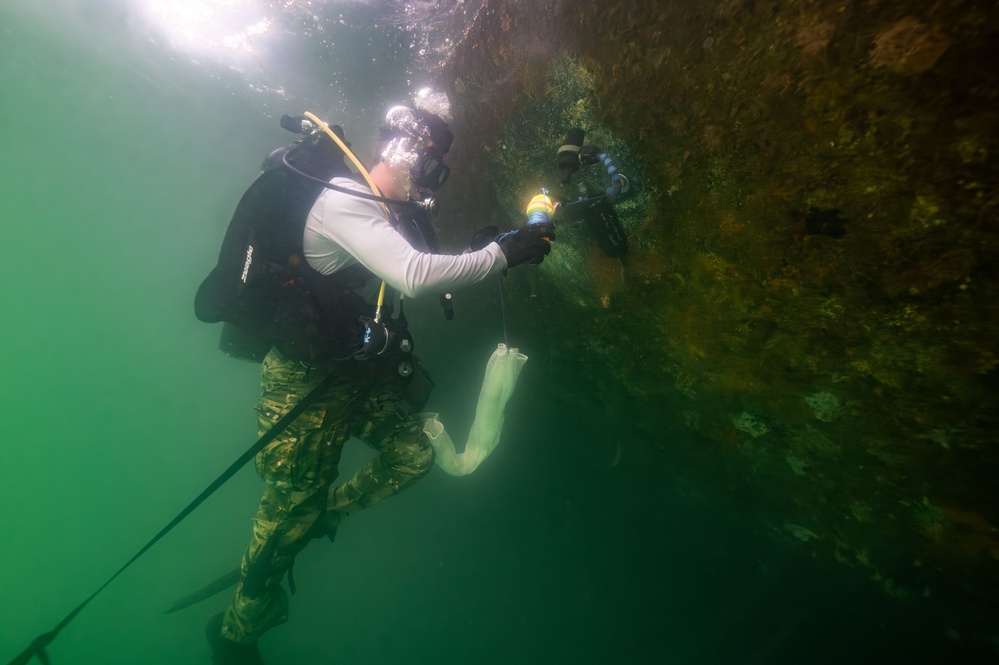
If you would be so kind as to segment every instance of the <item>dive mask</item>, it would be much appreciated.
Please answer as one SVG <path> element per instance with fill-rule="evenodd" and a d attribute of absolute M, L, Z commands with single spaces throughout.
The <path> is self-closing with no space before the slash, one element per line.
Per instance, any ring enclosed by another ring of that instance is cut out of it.
<path fill-rule="evenodd" d="M 433 192 L 439 189 L 448 178 L 451 169 L 443 163 L 443 157 L 449 150 L 454 140 L 454 136 L 445 120 L 439 116 L 424 110 L 401 106 L 397 106 L 390 109 L 386 116 L 386 124 L 379 129 L 379 140 L 391 142 L 386 150 L 394 150 L 399 154 L 389 162 L 399 165 L 408 162 L 410 182 L 419 190 Z"/>
<path fill-rule="evenodd" d="M 412 179 L 420 191 L 425 190 L 435 192 L 442 187 L 449 177 L 450 171 L 449 167 L 443 162 L 443 157 L 432 154 L 427 155 L 422 158 L 419 166 L 413 170 Z"/>
<path fill-rule="evenodd" d="M 444 164 L 443 158 L 452 146 L 454 136 L 446 122 L 440 117 L 425 111 L 419 109 L 412 111 L 417 122 L 422 128 L 418 135 L 422 144 L 420 162 L 413 174 L 413 181 L 419 189 L 433 192 L 438 190 L 446 181 L 450 172 L 449 167 Z"/>

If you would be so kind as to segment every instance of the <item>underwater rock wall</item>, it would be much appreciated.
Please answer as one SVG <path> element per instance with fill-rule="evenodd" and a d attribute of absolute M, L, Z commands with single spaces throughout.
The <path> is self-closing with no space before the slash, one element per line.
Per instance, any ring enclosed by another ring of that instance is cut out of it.
<path fill-rule="evenodd" d="M 711 3 L 565 1 L 547 4 L 486 0 L 449 64 L 459 133 L 477 136 L 453 161 L 480 169 L 457 176 L 457 207 L 509 228 L 523 222 L 518 213 L 533 190 L 555 175 L 554 153 L 567 126 L 581 125 L 637 175 L 636 192 L 621 208 L 631 247 L 625 259 L 603 256 L 579 229 L 567 228 L 538 275 L 512 284 L 535 295 L 536 335 L 553 341 L 549 361 L 557 375 L 583 381 L 604 403 L 630 404 L 633 456 L 671 466 L 681 461 L 742 499 L 752 500 L 774 535 L 854 567 L 899 597 L 963 591 L 993 602 L 999 597 L 999 528 L 997 420 L 999 291 L 995 278 L 999 254 L 999 174 L 993 162 L 999 149 L 998 59 L 999 13 L 994 2 L 936 2 L 723 0 Z M 690 436 L 658 437 L 681 426 Z"/>

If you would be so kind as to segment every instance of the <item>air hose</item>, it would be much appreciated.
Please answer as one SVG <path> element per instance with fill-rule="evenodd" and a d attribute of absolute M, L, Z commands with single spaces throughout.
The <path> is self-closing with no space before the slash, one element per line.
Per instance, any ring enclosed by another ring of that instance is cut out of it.
<path fill-rule="evenodd" d="M 343 141 L 323 122 L 313 113 L 306 111 L 304 115 L 327 135 L 344 153 L 351 161 L 368 184 L 375 196 L 383 196 L 371 178 L 369 173 Z M 383 306 L 386 284 L 384 279 L 381 283 L 373 323 L 381 323 L 381 314 Z M 388 209 L 384 202 L 379 202 L 385 212 L 389 216 Z"/>

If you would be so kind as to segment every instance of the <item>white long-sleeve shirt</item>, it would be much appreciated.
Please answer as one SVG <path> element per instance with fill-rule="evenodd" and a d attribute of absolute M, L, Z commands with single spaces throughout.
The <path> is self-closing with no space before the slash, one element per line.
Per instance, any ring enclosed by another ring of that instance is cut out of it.
<path fill-rule="evenodd" d="M 392 225 L 381 204 L 327 188 L 319 197 L 309 213 L 303 239 L 305 258 L 312 267 L 322 274 L 327 275 L 359 262 L 401 294 L 411 298 L 426 293 L 436 293 L 478 282 L 507 268 L 506 258 L 495 241 L 479 251 L 456 255 L 437 255 L 416 251 Z M 334 178 L 331 182 L 338 186 L 369 194 L 370 189 L 346 178 Z"/>

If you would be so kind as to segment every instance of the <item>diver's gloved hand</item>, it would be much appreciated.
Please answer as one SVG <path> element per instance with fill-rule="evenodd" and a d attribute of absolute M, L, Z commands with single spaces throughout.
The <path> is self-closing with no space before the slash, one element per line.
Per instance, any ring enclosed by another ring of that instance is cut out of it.
<path fill-rule="evenodd" d="M 495 240 L 500 233 L 500 227 L 493 225 L 489 225 L 475 232 L 471 238 L 469 248 L 475 252 L 482 249 Z"/>
<path fill-rule="evenodd" d="M 496 239 L 508 262 L 508 267 L 513 267 L 523 263 L 540 264 L 551 251 L 550 241 L 555 239 L 554 225 L 550 222 L 529 224 L 519 229 L 500 235 Z"/>

